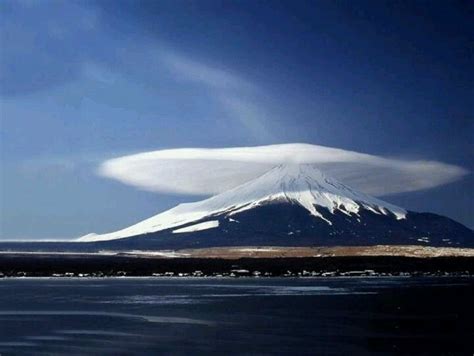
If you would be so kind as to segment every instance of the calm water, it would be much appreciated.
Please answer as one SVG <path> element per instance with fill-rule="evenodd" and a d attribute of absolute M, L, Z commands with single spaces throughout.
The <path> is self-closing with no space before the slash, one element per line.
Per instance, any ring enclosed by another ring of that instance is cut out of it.
<path fill-rule="evenodd" d="M 0 279 L 0 354 L 69 354 L 105 355 L 150 354 L 314 354 L 420 353 L 431 354 L 473 354 L 474 348 L 474 280 L 467 278 L 449 278 L 417 279 L 413 278 L 293 279 L 207 279 L 120 278 L 112 279 Z"/>

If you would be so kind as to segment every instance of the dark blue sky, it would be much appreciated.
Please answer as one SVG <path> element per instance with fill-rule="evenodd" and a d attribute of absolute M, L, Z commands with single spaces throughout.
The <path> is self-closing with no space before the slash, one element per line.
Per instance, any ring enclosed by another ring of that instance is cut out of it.
<path fill-rule="evenodd" d="M 92 231 L 105 232 L 122 227 L 194 197 L 162 195 L 143 192 L 97 176 L 96 168 L 104 159 L 147 150 L 176 147 L 215 147 L 304 142 L 393 157 L 436 160 L 458 165 L 472 171 L 474 167 L 474 3 L 470 1 L 255 1 L 47 1 L 37 2 L 8 0 L 0 3 L 0 33 L 1 37 L 0 72 L 1 207 L 0 235 L 1 239 L 75 237 Z M 460 181 L 426 191 L 389 196 L 384 199 L 412 210 L 439 212 L 474 228 L 473 197 L 474 179 L 471 173 Z"/>

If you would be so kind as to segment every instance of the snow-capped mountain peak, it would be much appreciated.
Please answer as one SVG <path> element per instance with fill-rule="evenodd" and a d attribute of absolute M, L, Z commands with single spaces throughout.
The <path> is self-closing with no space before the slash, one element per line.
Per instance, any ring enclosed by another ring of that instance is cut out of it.
<path fill-rule="evenodd" d="M 262 176 L 236 189 L 235 193 L 239 195 L 245 190 L 248 196 L 254 195 L 253 203 L 243 209 L 259 204 L 263 201 L 281 199 L 296 203 L 304 207 L 312 214 L 325 220 L 330 224 L 332 223 L 323 217 L 317 207 L 327 208 L 332 214 L 337 210 L 347 214 L 357 214 L 360 208 L 366 208 L 376 213 L 387 214 L 388 210 L 399 219 L 404 218 L 406 214 L 405 210 L 363 193 L 356 191 L 345 185 L 324 175 L 319 169 L 309 164 L 288 164 L 277 166 Z M 237 213 L 234 211 L 229 214 Z"/>
<path fill-rule="evenodd" d="M 192 203 L 181 204 L 171 209 L 122 230 L 102 235 L 90 234 L 78 239 L 82 241 L 96 241 L 117 239 L 145 234 L 174 228 L 206 218 L 224 214 L 230 217 L 234 215 L 261 205 L 274 202 L 286 202 L 304 207 L 309 213 L 331 225 L 330 218 L 323 216 L 322 212 L 324 208 L 333 213 L 339 211 L 350 216 L 357 215 L 361 208 L 369 210 L 373 213 L 386 215 L 393 214 L 395 219 L 404 219 L 407 213 L 404 209 L 395 206 L 378 199 L 356 191 L 326 176 L 314 166 L 309 164 L 288 164 L 277 166 L 261 176 L 244 184 L 225 192 L 204 200 Z M 218 222 L 207 224 L 208 228 L 218 227 Z"/>

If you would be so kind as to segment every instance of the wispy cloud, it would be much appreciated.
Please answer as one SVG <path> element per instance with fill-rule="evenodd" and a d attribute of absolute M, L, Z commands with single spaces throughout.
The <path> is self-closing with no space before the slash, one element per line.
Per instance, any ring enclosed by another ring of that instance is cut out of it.
<path fill-rule="evenodd" d="M 98 85 L 114 85 L 117 78 L 125 78 L 131 83 L 147 84 L 150 90 L 162 86 L 164 77 L 171 73 L 171 80 L 190 86 L 196 86 L 201 93 L 209 96 L 216 106 L 222 108 L 223 119 L 239 123 L 249 137 L 256 139 L 268 137 L 271 130 L 258 115 L 251 114 L 255 111 L 263 112 L 264 108 L 246 98 L 256 98 L 260 90 L 256 84 L 217 61 L 197 59 L 161 41 L 158 37 L 147 36 L 127 32 L 123 29 L 113 30 L 103 21 L 109 18 L 101 7 L 81 2 L 68 2 L 67 6 L 57 6 L 54 2 L 23 1 L 3 5 L 8 9 L 0 22 L 0 41 L 4 47 L 0 64 L 0 96 L 11 97 L 51 90 L 84 78 Z M 178 102 L 192 101 L 196 98 L 186 97 L 190 91 L 184 90 L 174 98 Z M 31 56 L 35 57 L 34 61 L 24 60 Z M 84 42 L 88 45 L 80 46 L 76 44 Z M 69 20 L 74 15 L 74 21 Z"/>
<path fill-rule="evenodd" d="M 308 144 L 285 144 L 267 146 L 224 148 L 218 149 L 190 148 L 163 150 L 142 153 L 108 160 L 102 163 L 98 171 L 101 176 L 117 180 L 141 189 L 156 192 L 168 192 L 182 194 L 211 195 L 225 191 L 259 176 L 277 164 L 288 163 L 314 163 L 327 174 L 361 191 L 378 196 L 427 189 L 458 180 L 469 172 L 460 167 L 435 161 L 416 161 L 388 158 L 340 149 Z"/>
<path fill-rule="evenodd" d="M 250 132 L 254 134 L 256 138 L 265 141 L 274 138 L 267 122 L 267 114 L 263 108 L 247 100 L 237 97 L 239 96 L 223 95 L 219 96 L 219 100 L 225 111 L 227 111 L 232 117 L 236 119 Z"/>
<path fill-rule="evenodd" d="M 178 79 L 199 83 L 214 89 L 225 90 L 235 90 L 239 91 L 244 90 L 255 89 L 254 85 L 234 74 L 230 71 L 204 64 L 186 57 L 170 50 L 167 49 L 159 51 L 161 61 L 173 72 Z"/>
<path fill-rule="evenodd" d="M 237 75 L 231 71 L 199 62 L 178 54 L 168 49 L 161 49 L 156 52 L 161 61 L 165 66 L 175 77 L 179 81 L 186 81 L 201 85 L 206 89 L 216 102 L 216 103 L 222 107 L 230 119 L 236 120 L 255 138 L 262 140 L 271 139 L 273 136 L 272 131 L 266 120 L 267 114 L 265 109 L 248 98 L 257 96 L 262 91 L 257 85 Z"/>

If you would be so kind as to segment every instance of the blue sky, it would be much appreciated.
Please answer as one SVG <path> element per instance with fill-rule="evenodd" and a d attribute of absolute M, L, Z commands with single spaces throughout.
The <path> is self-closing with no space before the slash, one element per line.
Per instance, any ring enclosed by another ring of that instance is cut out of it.
<path fill-rule="evenodd" d="M 392 1 L 79 1 L 6 1 L 0 3 L 0 30 L 2 50 L 0 54 L 1 174 L 0 179 L 0 239 L 73 238 L 93 231 L 99 233 L 115 230 L 195 197 L 145 192 L 97 175 L 97 168 L 104 160 L 118 156 L 163 148 L 194 147 L 221 147 L 303 142 L 397 158 L 437 160 L 473 170 L 474 102 L 473 37 L 474 5 L 467 1 Z M 474 227 L 473 205 L 474 177 L 470 174 L 459 181 L 433 189 L 389 196 L 383 199 L 411 210 L 437 212 Z"/>

